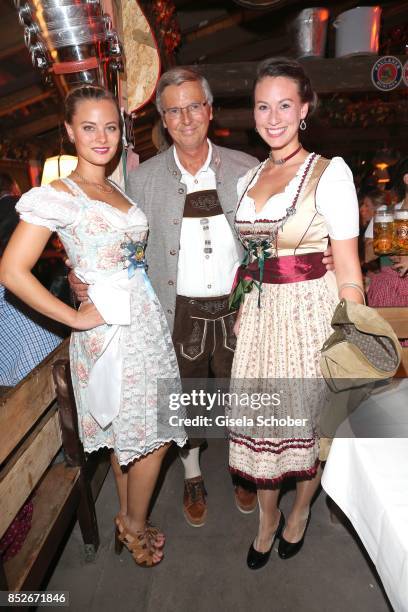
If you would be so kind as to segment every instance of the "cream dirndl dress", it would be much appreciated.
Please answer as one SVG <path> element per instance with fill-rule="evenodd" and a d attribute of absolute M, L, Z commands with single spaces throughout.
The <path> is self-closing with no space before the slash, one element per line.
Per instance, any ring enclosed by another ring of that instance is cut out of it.
<path fill-rule="evenodd" d="M 177 361 L 164 313 L 147 276 L 144 263 L 144 250 L 148 227 L 144 212 L 130 200 L 131 207 L 126 214 L 101 201 L 91 200 L 71 179 L 64 179 L 72 193 L 55 190 L 52 186 L 35 187 L 22 196 L 16 208 L 25 222 L 46 227 L 58 233 L 77 276 L 90 285 L 89 295 L 107 323 L 87 331 L 74 331 L 71 336 L 70 353 L 71 371 L 77 409 L 79 432 L 85 451 L 90 453 L 104 447 L 113 449 L 121 465 L 126 465 L 173 440 L 181 447 L 187 442 L 184 428 L 166 425 L 168 405 L 166 401 L 168 387 L 181 391 Z M 166 379 L 162 391 L 160 385 L 160 379 Z M 162 401 L 162 412 L 158 407 Z"/>
<path fill-rule="evenodd" d="M 282 284 L 263 283 L 261 293 L 254 287 L 245 297 L 231 376 L 231 391 L 239 391 L 244 380 L 257 379 L 261 386 L 266 381 L 276 380 L 289 391 L 282 404 L 280 413 L 306 418 L 308 422 L 307 434 L 282 435 L 282 428 L 254 428 L 253 435 L 246 428 L 230 427 L 229 462 L 230 471 L 253 482 L 260 488 L 272 488 L 287 477 L 307 478 L 315 476 L 319 462 L 319 432 L 318 425 L 321 405 L 326 401 L 327 391 L 319 368 L 320 349 L 332 330 L 330 324 L 338 299 L 334 272 L 327 272 L 318 279 Z M 297 197 L 295 213 L 291 215 L 277 233 L 277 256 L 296 255 L 323 252 L 327 247 L 329 231 L 340 220 L 339 211 L 333 211 L 333 219 L 326 212 L 331 206 L 326 206 L 324 215 L 316 208 L 316 189 L 325 172 L 331 177 L 338 172 L 340 180 L 333 183 L 333 191 L 347 199 L 341 214 L 346 216 L 343 235 L 348 238 L 358 235 L 358 205 L 351 173 L 341 157 L 330 162 L 314 154 L 310 154 L 283 194 L 274 195 L 260 213 L 256 213 L 254 203 L 245 193 L 256 181 L 263 164 L 246 175 L 238 186 L 242 196 L 236 212 L 236 228 L 244 246 L 251 237 L 270 236 L 271 219 L 279 218 L 279 206 L 283 215 Z M 320 379 L 320 384 L 304 384 L 311 379 Z"/>

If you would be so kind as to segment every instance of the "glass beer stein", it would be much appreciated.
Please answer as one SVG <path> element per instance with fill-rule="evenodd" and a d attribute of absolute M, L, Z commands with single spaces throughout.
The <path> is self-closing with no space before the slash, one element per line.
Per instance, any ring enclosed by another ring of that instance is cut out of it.
<path fill-rule="evenodd" d="M 393 248 L 393 252 L 397 255 L 408 255 L 408 210 L 399 210 L 394 212 L 394 229 Z"/>
<path fill-rule="evenodd" d="M 384 255 L 391 254 L 393 250 L 394 218 L 393 214 L 387 211 L 377 211 L 377 212 L 374 218 L 373 248 L 376 255 Z"/>

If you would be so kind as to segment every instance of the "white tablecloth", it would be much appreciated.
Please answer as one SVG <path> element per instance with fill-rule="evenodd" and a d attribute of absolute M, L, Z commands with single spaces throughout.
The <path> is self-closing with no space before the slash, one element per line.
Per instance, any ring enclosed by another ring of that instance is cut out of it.
<path fill-rule="evenodd" d="M 408 418 L 408 379 L 403 379 L 391 391 L 387 390 L 363 403 L 351 420 L 353 426 L 349 429 L 350 423 L 341 427 L 332 446 L 322 479 L 323 488 L 349 518 L 376 567 L 392 605 L 397 612 L 408 612 L 408 435 L 406 429 Z M 364 420 L 368 428 L 378 434 L 383 424 L 384 436 L 407 435 L 407 437 L 367 438 L 352 437 L 355 431 L 361 429 Z"/>

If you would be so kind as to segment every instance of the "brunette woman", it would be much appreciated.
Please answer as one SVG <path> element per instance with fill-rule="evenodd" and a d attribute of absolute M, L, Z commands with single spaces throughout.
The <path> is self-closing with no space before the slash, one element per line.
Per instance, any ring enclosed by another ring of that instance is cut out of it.
<path fill-rule="evenodd" d="M 236 325 L 237 345 L 232 371 L 237 387 L 245 379 L 291 380 L 290 395 L 282 397 L 281 411 L 288 415 L 307 418 L 308 427 L 294 437 L 270 430 L 267 436 L 258 428 L 258 435 L 251 436 L 241 431 L 232 431 L 230 438 L 230 471 L 256 483 L 260 512 L 258 533 L 248 552 L 247 562 L 250 569 L 258 569 L 267 562 L 275 539 L 280 536 L 279 557 L 287 559 L 300 551 L 310 516 L 311 501 L 319 485 L 321 473 L 320 463 L 327 453 L 320 445 L 318 423 L 325 385 L 317 385 L 307 392 L 305 381 L 320 378 L 319 356 L 322 345 L 331 333 L 330 321 L 340 297 L 363 303 L 363 286 L 358 254 L 359 215 L 357 198 L 350 169 L 340 156 L 329 160 L 303 148 L 298 135 L 307 128 L 308 116 L 317 102 L 309 80 L 299 62 L 285 58 L 271 58 L 259 64 L 254 91 L 254 111 L 256 130 L 270 148 L 269 158 L 248 172 L 238 183 L 239 200 L 236 213 L 236 229 L 247 251 L 246 265 L 240 268 L 240 283 L 233 296 L 244 296 Z M 278 504 L 281 483 L 288 477 L 296 478 L 296 496 L 286 522 Z M 321 261 L 330 236 L 336 274 L 327 272 Z"/>

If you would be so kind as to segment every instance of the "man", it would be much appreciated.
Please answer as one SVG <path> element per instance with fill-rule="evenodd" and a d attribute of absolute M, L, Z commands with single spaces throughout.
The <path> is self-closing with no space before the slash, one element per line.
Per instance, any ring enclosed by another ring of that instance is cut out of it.
<path fill-rule="evenodd" d="M 258 163 L 257 159 L 244 153 L 213 145 L 207 138 L 209 124 L 213 116 L 211 90 L 205 78 L 191 70 L 176 67 L 163 74 L 157 86 L 156 105 L 165 126 L 174 144 L 166 151 L 141 164 L 128 178 L 127 191 L 145 212 L 150 224 L 147 255 L 149 277 L 162 305 L 172 332 L 182 378 L 229 378 L 235 344 L 233 329 L 236 314 L 228 309 L 228 297 L 242 253 L 233 228 L 238 178 Z M 185 471 L 183 510 L 188 524 L 198 527 L 204 525 L 207 513 L 206 491 L 199 463 L 199 451 L 204 439 L 190 439 L 188 447 L 180 453 Z M 235 496 L 237 507 L 243 512 L 253 512 L 257 502 L 255 489 L 244 481 L 235 481 Z"/>
<path fill-rule="evenodd" d="M 162 75 L 157 88 L 156 106 L 174 144 L 167 151 L 147 161 L 129 175 L 128 192 L 146 213 L 150 227 L 147 254 L 150 278 L 166 314 L 173 338 L 182 378 L 229 378 L 235 344 L 233 329 L 235 314 L 228 310 L 228 296 L 241 256 L 241 249 L 234 235 L 233 221 L 237 197 L 236 187 L 238 178 L 258 163 L 257 159 L 244 153 L 215 146 L 206 138 L 212 114 L 212 96 L 207 80 L 194 72 L 181 68 L 174 68 Z M 199 451 L 204 439 L 190 439 L 188 448 L 180 452 L 185 471 L 183 507 L 185 518 L 191 526 L 204 526 L 207 512 L 206 493 L 199 463 Z M 252 511 L 256 505 L 255 490 L 248 492 L 241 486 L 235 488 L 238 506 L 245 511 Z"/>

